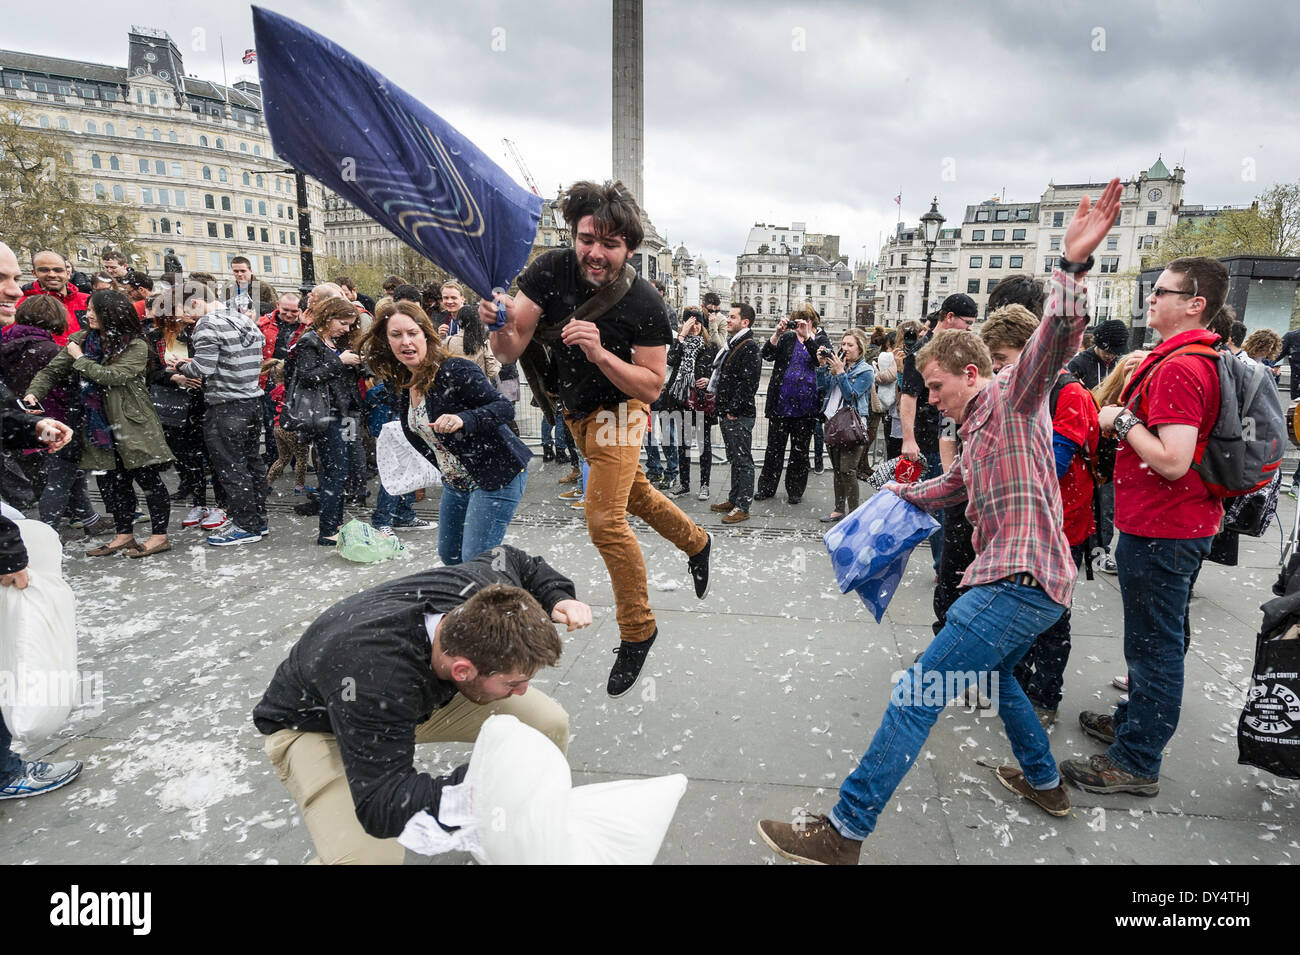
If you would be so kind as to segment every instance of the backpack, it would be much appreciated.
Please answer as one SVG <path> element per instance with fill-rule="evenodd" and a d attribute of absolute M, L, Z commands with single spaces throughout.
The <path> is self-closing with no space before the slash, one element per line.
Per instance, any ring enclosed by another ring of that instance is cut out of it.
<path fill-rule="evenodd" d="M 1131 409 L 1135 399 L 1144 394 L 1143 381 L 1149 382 L 1151 371 L 1165 359 L 1180 354 L 1196 355 L 1216 363 L 1220 388 L 1220 403 L 1216 421 L 1207 440 L 1196 445 L 1192 465 L 1211 494 L 1220 498 L 1238 497 L 1259 490 L 1269 483 L 1281 465 L 1284 446 L 1285 422 L 1278 393 L 1266 369 L 1260 365 L 1249 365 L 1231 358 L 1225 360 L 1222 354 L 1206 343 L 1192 343 L 1175 350 L 1141 370 L 1128 387 L 1125 406 Z"/>
<path fill-rule="evenodd" d="M 1113 436 L 1108 438 L 1104 435 L 1099 435 L 1097 449 L 1094 456 L 1089 456 L 1086 448 L 1081 448 L 1079 452 L 1096 488 L 1113 480 L 1114 468 L 1119 443 Z M 1072 372 L 1066 370 L 1059 373 L 1049 396 L 1049 412 L 1054 421 L 1060 392 L 1070 383 L 1079 383 L 1082 387 L 1082 381 Z M 1085 387 L 1084 389 L 1096 404 L 1096 397 Z"/>

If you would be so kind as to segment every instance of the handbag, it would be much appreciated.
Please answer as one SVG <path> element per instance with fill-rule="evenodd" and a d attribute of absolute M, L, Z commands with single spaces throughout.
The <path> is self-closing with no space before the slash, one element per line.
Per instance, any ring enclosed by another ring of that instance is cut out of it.
<path fill-rule="evenodd" d="M 847 404 L 842 404 L 826 423 L 824 430 L 825 445 L 832 449 L 865 444 L 867 439 L 866 428 L 855 408 Z"/>
<path fill-rule="evenodd" d="M 1300 594 L 1293 593 L 1262 604 L 1263 622 L 1257 638 L 1252 676 L 1238 724 L 1238 763 L 1259 767 L 1279 777 L 1300 779 L 1300 680 L 1296 675 L 1300 670 Z"/>
<path fill-rule="evenodd" d="M 384 424 L 376 441 L 376 461 L 382 486 L 390 495 L 398 496 L 429 487 L 442 485 L 441 475 L 438 469 L 410 444 L 399 421 L 391 421 Z"/>
<path fill-rule="evenodd" d="M 686 403 L 688 410 L 710 417 L 716 414 L 716 395 L 704 389 L 693 387 L 687 393 Z"/>
<path fill-rule="evenodd" d="M 150 397 L 160 422 L 166 428 L 183 428 L 188 421 L 190 397 L 189 392 L 179 388 L 156 384 L 150 384 Z"/>
<path fill-rule="evenodd" d="M 286 398 L 280 416 L 280 426 L 285 429 L 309 436 L 324 434 L 334 418 L 327 385 L 305 385 L 296 381 L 291 385 L 290 393 Z"/>

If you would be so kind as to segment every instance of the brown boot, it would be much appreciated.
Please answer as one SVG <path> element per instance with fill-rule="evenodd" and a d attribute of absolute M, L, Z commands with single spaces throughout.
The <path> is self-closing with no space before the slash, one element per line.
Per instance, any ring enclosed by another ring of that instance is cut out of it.
<path fill-rule="evenodd" d="M 566 475 L 558 480 L 558 484 L 570 484 L 579 481 L 581 474 L 580 470 L 575 467 Z"/>
<path fill-rule="evenodd" d="M 711 505 L 710 510 L 714 512 L 718 512 L 725 513 L 731 511 L 734 507 L 734 505 L 731 501 L 727 500 L 720 503 Z"/>
<path fill-rule="evenodd" d="M 749 520 L 750 517 L 749 512 L 741 510 L 737 508 L 734 508 L 721 518 L 723 524 L 734 524 Z"/>
<path fill-rule="evenodd" d="M 768 820 L 759 821 L 757 828 L 763 841 L 781 856 L 794 862 L 819 865 L 855 865 L 859 863 L 862 841 L 847 838 L 841 835 L 824 815 L 803 815 L 792 824 Z"/>
<path fill-rule="evenodd" d="M 1050 815 L 1061 817 L 1068 815 L 1070 810 L 1070 803 L 1068 795 L 1062 783 L 1052 790 L 1039 790 L 1032 787 L 1020 769 L 1010 765 L 1002 765 L 996 771 L 997 779 L 1005 788 L 1038 806 Z"/>

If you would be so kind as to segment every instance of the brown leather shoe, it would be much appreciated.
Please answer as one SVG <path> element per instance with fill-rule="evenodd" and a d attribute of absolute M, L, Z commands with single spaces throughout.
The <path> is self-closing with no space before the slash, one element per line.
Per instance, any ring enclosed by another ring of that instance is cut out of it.
<path fill-rule="evenodd" d="M 734 524 L 749 520 L 750 517 L 749 512 L 740 510 L 734 507 L 731 511 L 722 517 L 722 523 L 729 524 Z"/>
<path fill-rule="evenodd" d="M 558 480 L 558 484 L 570 484 L 579 481 L 581 474 L 580 470 L 575 467 L 566 475 Z"/>
<path fill-rule="evenodd" d="M 859 863 L 862 841 L 847 838 L 841 835 L 824 815 L 803 815 L 792 824 L 768 820 L 759 821 L 757 828 L 762 840 L 783 858 L 803 864 L 826 865 L 855 865 Z"/>
<path fill-rule="evenodd" d="M 710 510 L 714 512 L 718 512 L 725 513 L 731 511 L 735 506 L 731 501 L 727 500 L 720 503 L 711 505 Z"/>
<path fill-rule="evenodd" d="M 137 540 L 134 539 L 117 545 L 108 544 L 86 551 L 87 556 L 96 557 L 110 555 L 119 551 L 124 550 L 133 551 L 140 550 L 141 546 Z"/>
<path fill-rule="evenodd" d="M 1009 765 L 1002 765 L 995 771 L 999 781 L 1006 789 L 1031 802 L 1053 816 L 1062 817 L 1069 814 L 1070 804 L 1068 795 L 1062 783 L 1052 790 L 1039 790 L 1032 787 L 1028 782 L 1022 771 L 1017 767 Z"/>

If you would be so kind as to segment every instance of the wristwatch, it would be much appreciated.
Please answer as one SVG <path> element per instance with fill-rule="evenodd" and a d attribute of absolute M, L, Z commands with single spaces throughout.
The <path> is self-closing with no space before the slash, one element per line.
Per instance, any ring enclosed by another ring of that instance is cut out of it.
<path fill-rule="evenodd" d="M 1128 433 L 1134 426 L 1140 423 L 1139 419 L 1131 410 L 1125 409 L 1116 418 L 1114 424 L 1114 429 L 1118 440 L 1125 440 Z"/>
<path fill-rule="evenodd" d="M 1090 255 L 1086 261 L 1081 263 L 1070 262 L 1063 254 L 1058 258 L 1057 268 L 1069 274 L 1077 274 L 1087 272 L 1091 270 L 1095 262 L 1094 257 Z"/>

